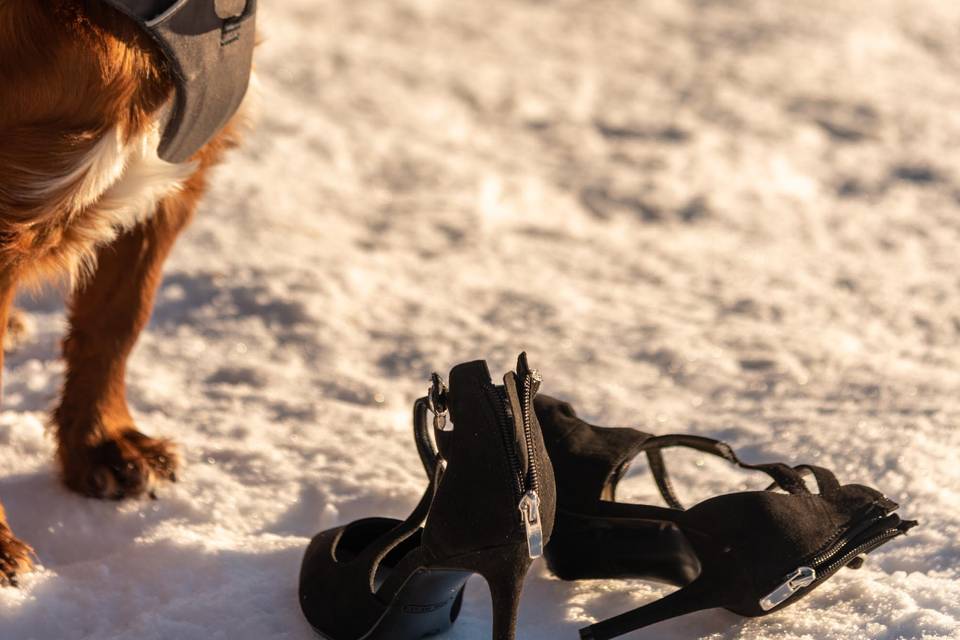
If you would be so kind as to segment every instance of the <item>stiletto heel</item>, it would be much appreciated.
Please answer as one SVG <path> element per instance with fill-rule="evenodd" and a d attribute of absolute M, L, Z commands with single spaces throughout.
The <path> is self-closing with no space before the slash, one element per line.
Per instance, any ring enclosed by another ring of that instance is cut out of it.
<path fill-rule="evenodd" d="M 493 640 L 509 640 L 515 637 L 520 600 L 526 575 L 532 562 L 527 544 L 481 552 L 460 558 L 455 562 L 459 568 L 479 574 L 485 579 L 490 593 L 493 612 Z"/>
<path fill-rule="evenodd" d="M 385 518 L 370 518 L 318 534 L 307 549 L 301 569 L 300 602 L 304 614 L 317 633 L 329 640 L 413 640 L 445 631 L 457 617 L 466 580 L 475 572 L 485 576 L 492 594 L 494 640 L 514 640 L 522 584 L 533 558 L 540 556 L 553 530 L 556 495 L 553 472 L 532 403 L 540 381 L 521 353 L 516 370 L 505 375 L 502 387 L 493 385 L 484 361 L 460 364 L 451 371 L 449 391 L 435 374 L 428 396 L 415 402 L 414 425 L 417 448 L 429 473 L 429 486 L 412 514 L 403 522 Z M 439 450 L 435 450 L 426 421 L 433 412 Z"/>
<path fill-rule="evenodd" d="M 484 572 L 484 577 L 487 582 L 491 597 L 493 612 L 493 640 L 508 640 L 515 637 L 520 600 L 524 584 L 524 577 L 531 563 L 529 557 L 514 565 L 517 570 L 510 570 L 510 566 L 503 566 Z"/>
<path fill-rule="evenodd" d="M 581 629 L 580 634 L 581 640 L 610 640 L 636 629 L 642 628 L 671 618 L 702 610 L 721 606 L 719 599 L 710 598 L 711 592 L 704 582 L 698 580 L 662 598 L 647 605 Z"/>

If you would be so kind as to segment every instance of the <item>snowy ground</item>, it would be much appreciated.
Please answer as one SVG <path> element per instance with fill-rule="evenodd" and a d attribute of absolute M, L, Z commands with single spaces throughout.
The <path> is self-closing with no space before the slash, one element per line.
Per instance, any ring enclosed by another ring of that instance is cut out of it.
<path fill-rule="evenodd" d="M 409 434 L 408 414 L 430 371 L 482 356 L 501 372 L 524 347 L 545 376 L 545 391 L 568 398 L 595 422 L 721 436 L 752 460 L 813 461 L 885 491 L 923 526 L 875 554 L 860 572 L 845 571 L 795 607 L 751 622 L 722 611 L 703 612 L 634 634 L 636 638 L 730 640 L 960 638 L 960 297 L 959 42 L 960 3 L 937 1 L 623 0 L 286 0 L 265 5 L 259 63 L 265 107 L 260 127 L 222 169 L 200 216 L 174 252 L 153 321 L 130 365 L 130 401 L 145 432 L 177 438 L 186 462 L 179 484 L 162 490 L 159 502 L 99 503 L 71 495 L 56 483 L 44 420 L 64 370 L 56 355 L 64 317 L 55 295 L 22 302 L 37 324 L 32 342 L 10 356 L 0 428 L 0 492 L 15 530 L 37 550 L 43 569 L 0 595 L 0 635 L 4 640 L 309 639 L 295 600 L 296 571 L 307 538 L 319 529 L 367 515 L 406 515 L 425 484 Z M 667 588 L 640 582 L 561 583 L 536 566 L 527 584 L 520 639 L 576 638 L 576 628 L 659 597 Z M 693 456 L 675 456 L 674 473 L 691 498 L 760 483 Z M 449 639 L 489 638 L 489 605 L 482 580 L 473 580 L 463 616 Z M 639 467 L 628 492 L 637 499 L 653 494 Z"/>

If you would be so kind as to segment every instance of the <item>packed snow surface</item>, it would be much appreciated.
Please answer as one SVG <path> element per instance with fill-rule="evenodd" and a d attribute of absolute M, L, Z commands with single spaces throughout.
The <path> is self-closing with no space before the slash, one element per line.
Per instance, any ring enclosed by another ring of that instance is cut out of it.
<path fill-rule="evenodd" d="M 143 431 L 177 439 L 185 462 L 178 484 L 160 489 L 159 501 L 97 502 L 68 493 L 56 480 L 46 416 L 64 374 L 57 347 L 65 320 L 56 294 L 21 300 L 36 326 L 31 340 L 9 356 L 0 426 L 0 493 L 16 532 L 35 547 L 42 568 L 0 594 L 2 640 L 311 639 L 298 610 L 295 585 L 302 549 L 317 530 L 369 515 L 405 516 L 425 486 L 408 425 L 412 401 L 426 389 L 429 372 L 481 357 L 502 374 L 524 348 L 544 375 L 544 391 L 567 398 L 594 423 L 722 437 L 751 461 L 813 462 L 884 491 L 922 526 L 873 554 L 861 571 L 843 571 L 795 607 L 749 621 L 722 610 L 705 611 L 637 632 L 635 638 L 730 640 L 960 638 L 960 176 L 956 150 L 960 142 L 960 3 L 931 0 L 780 1 L 628 0 L 286 0 L 262 6 L 263 45 L 257 50 L 262 112 L 258 128 L 220 170 L 199 215 L 175 249 L 150 327 L 129 364 L 130 402 Z M 560 582 L 537 562 L 526 585 L 520 639 L 575 638 L 577 628 L 661 597 L 671 588 L 641 581 Z M 675 454 L 668 461 L 687 501 L 766 483 L 697 454 Z M 445 638 L 489 638 L 489 600 L 482 579 L 472 579 L 462 619 Z M 644 466 L 637 464 L 623 498 L 656 500 Z"/>

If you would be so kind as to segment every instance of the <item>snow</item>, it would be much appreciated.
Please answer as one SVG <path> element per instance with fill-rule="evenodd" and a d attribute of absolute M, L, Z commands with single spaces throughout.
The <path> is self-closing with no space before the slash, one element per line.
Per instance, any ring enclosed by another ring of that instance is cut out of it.
<path fill-rule="evenodd" d="M 411 402 L 426 389 L 429 373 L 480 356 L 503 372 L 523 348 L 545 376 L 544 391 L 567 398 L 595 423 L 722 437 L 750 460 L 811 461 L 884 491 L 922 526 L 873 554 L 861 571 L 844 571 L 797 605 L 772 616 L 748 621 L 721 610 L 697 613 L 634 634 L 638 638 L 724 640 L 960 638 L 960 297 L 960 177 L 956 164 L 960 4 L 939 0 L 810 2 L 677 0 L 414 0 L 372 1 L 287 0 L 262 7 L 264 42 L 257 53 L 263 116 L 245 145 L 220 169 L 199 216 L 176 247 L 153 319 L 129 365 L 130 402 L 143 431 L 178 440 L 185 462 L 178 484 L 162 488 L 158 502 L 101 503 L 71 495 L 57 483 L 45 418 L 63 376 L 57 345 L 65 324 L 57 295 L 21 299 L 35 326 L 33 339 L 8 358 L 0 426 L 0 493 L 16 532 L 35 547 L 43 568 L 0 594 L 0 638 L 14 640 L 311 639 L 297 608 L 294 584 L 307 538 L 320 529 L 368 515 L 405 516 L 425 486 L 408 425 Z M 669 588 L 639 581 L 560 582 L 537 563 L 527 583 L 519 638 L 576 637 L 576 628 L 658 598 Z M 677 454 L 669 463 L 687 501 L 763 483 L 699 455 Z M 475 577 L 452 639 L 488 639 L 490 611 L 483 581 Z M 625 497 L 654 500 L 652 484 L 638 463 Z"/>

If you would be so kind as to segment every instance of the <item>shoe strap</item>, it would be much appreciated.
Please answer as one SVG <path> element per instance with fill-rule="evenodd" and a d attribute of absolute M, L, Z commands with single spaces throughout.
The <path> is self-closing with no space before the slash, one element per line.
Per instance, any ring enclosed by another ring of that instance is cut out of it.
<path fill-rule="evenodd" d="M 651 437 L 640 446 L 640 450 L 646 453 L 651 471 L 662 496 L 669 505 L 676 509 L 685 509 L 677 497 L 668 473 L 662 454 L 663 449 L 675 447 L 689 448 L 722 458 L 744 469 L 765 472 L 774 482 L 768 489 L 778 487 L 792 494 L 810 494 L 809 490 L 803 479 L 801 471 L 813 473 L 823 494 L 840 487 L 832 473 L 822 468 L 809 465 L 800 465 L 796 469 L 783 463 L 748 464 L 740 460 L 729 445 L 721 441 L 699 436 L 678 434 Z"/>
<path fill-rule="evenodd" d="M 413 423 L 414 437 L 420 458 L 428 477 L 432 478 L 436 475 L 437 465 L 442 458 L 431 436 L 431 428 L 429 424 L 428 416 L 431 412 L 429 397 L 423 397 L 415 400 L 413 412 Z"/>
<path fill-rule="evenodd" d="M 829 470 L 820 466 L 805 464 L 801 464 L 793 467 L 802 477 L 809 473 L 813 475 L 817 483 L 819 493 L 827 497 L 834 495 L 840 491 L 840 484 L 835 475 Z M 773 489 L 775 485 L 770 485 L 767 490 Z"/>
<path fill-rule="evenodd" d="M 638 441 L 626 448 L 614 467 L 619 467 L 640 453 L 645 453 L 653 476 L 661 495 L 670 507 L 681 510 L 686 509 L 677 496 L 668 472 L 662 451 L 672 447 L 688 448 L 722 458 L 744 469 L 765 472 L 774 481 L 766 490 L 778 488 L 796 495 L 810 494 L 809 490 L 802 476 L 811 473 L 816 480 L 821 494 L 828 495 L 838 491 L 840 485 L 833 473 L 822 467 L 804 464 L 793 467 L 783 463 L 771 463 L 749 464 L 740 460 L 730 445 L 724 442 L 706 437 L 683 434 L 652 436 L 638 431 Z M 413 421 L 414 437 L 420 457 L 429 479 L 435 477 L 438 463 L 442 458 L 432 438 L 428 417 L 432 410 L 429 396 L 415 401 Z M 613 480 L 615 487 L 618 477 Z"/>
<path fill-rule="evenodd" d="M 416 403 L 414 409 L 414 428 L 417 447 L 428 473 L 428 485 L 416 507 L 405 520 L 382 534 L 366 546 L 362 554 L 363 558 L 357 560 L 366 563 L 370 568 L 369 578 L 371 591 L 376 591 L 378 596 L 385 601 L 391 601 L 394 592 L 402 584 L 392 584 L 389 579 L 379 590 L 375 589 L 375 577 L 380 564 L 392 550 L 418 531 L 422 527 L 428 516 L 446 466 L 438 454 L 433 453 L 433 447 L 426 425 L 426 415 L 427 409 L 426 398 L 421 398 Z"/>
<path fill-rule="evenodd" d="M 416 507 L 406 520 L 382 535 L 367 547 L 364 554 L 368 554 L 370 570 L 369 576 L 371 591 L 375 591 L 383 603 L 391 602 L 397 592 L 403 585 L 409 573 L 396 567 L 384 584 L 376 590 L 375 582 L 378 567 L 391 551 L 419 530 L 427 519 L 445 468 L 445 464 L 436 464 L 428 486 Z M 404 560 L 414 564 L 420 562 L 423 555 L 421 546 Z"/>

